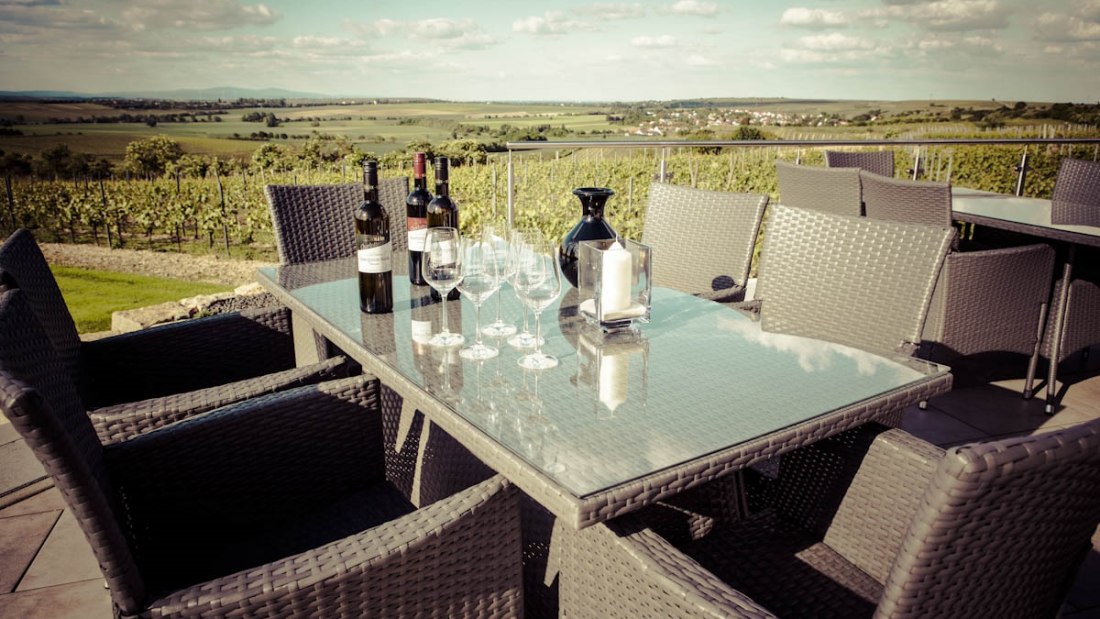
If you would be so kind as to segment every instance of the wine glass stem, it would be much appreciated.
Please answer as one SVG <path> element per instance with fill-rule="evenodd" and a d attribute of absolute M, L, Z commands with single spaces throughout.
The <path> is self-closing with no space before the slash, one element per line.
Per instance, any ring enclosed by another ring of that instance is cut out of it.
<path fill-rule="evenodd" d="M 497 298 L 496 307 L 496 315 L 495 324 L 499 324 L 501 321 L 501 294 L 498 294 L 496 298 Z"/>
<path fill-rule="evenodd" d="M 523 333 L 530 333 L 529 327 L 528 316 L 528 309 L 526 305 L 524 306 L 523 323 Z"/>
<path fill-rule="evenodd" d="M 479 349 L 482 345 L 482 338 L 480 326 L 480 321 L 481 303 L 477 303 L 475 306 L 475 346 Z"/>
<path fill-rule="evenodd" d="M 535 314 L 535 355 L 541 357 L 542 355 L 541 347 L 542 343 L 541 334 L 541 311 L 537 311 Z"/>
<path fill-rule="evenodd" d="M 441 311 L 442 309 L 442 333 L 445 334 L 449 333 L 448 324 L 448 318 L 446 306 L 447 298 L 449 291 L 442 293 Z"/>

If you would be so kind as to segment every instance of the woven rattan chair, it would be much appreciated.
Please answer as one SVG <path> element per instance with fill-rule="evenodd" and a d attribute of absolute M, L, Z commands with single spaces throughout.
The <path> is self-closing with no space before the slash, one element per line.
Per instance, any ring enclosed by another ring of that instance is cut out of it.
<path fill-rule="evenodd" d="M 1100 519 L 1100 420 L 1053 432 L 940 449 L 902 431 L 872 424 L 787 455 L 783 458 L 774 505 L 739 521 L 699 528 L 691 512 L 661 505 L 577 532 L 562 527 L 561 602 L 564 616 L 612 618 L 823 617 L 967 617 L 1030 618 L 1056 616 Z"/>
<path fill-rule="evenodd" d="M 415 616 L 514 617 L 522 614 L 521 559 L 518 492 L 500 477 L 420 494 L 439 498 L 419 504 L 388 481 L 387 426 L 380 409 L 379 384 L 369 376 L 347 378 L 264 396 L 160 428 L 124 442 L 104 445 L 98 438 L 63 365 L 18 289 L 0 292 L 0 407 L 55 481 L 91 545 L 119 616 L 411 617 Z M 425 476 L 419 483 L 450 484 L 445 475 Z"/>
<path fill-rule="evenodd" d="M 886 177 L 893 177 L 895 169 L 894 156 L 894 151 L 866 151 L 854 152 L 825 150 L 826 166 L 832 168 L 856 168 Z"/>
<path fill-rule="evenodd" d="M 872 218 L 909 223 L 916 223 L 937 226 L 952 226 L 952 211 L 951 188 L 950 183 L 897 179 L 863 171 L 860 175 L 865 215 Z"/>
<path fill-rule="evenodd" d="M 857 216 L 862 214 L 860 177 L 858 168 L 826 168 L 798 165 L 777 159 L 776 168 L 779 192 L 779 203 L 788 206 L 818 210 L 836 214 Z"/>
<path fill-rule="evenodd" d="M 265 190 L 272 217 L 278 252 L 281 264 L 296 264 L 329 260 L 351 256 L 355 253 L 354 211 L 363 200 L 363 185 L 356 183 L 331 185 L 266 185 Z M 407 223 L 404 204 L 408 191 L 408 177 L 394 177 L 381 180 L 379 187 L 379 199 L 390 216 L 391 242 L 395 251 L 404 251 L 407 247 Z M 314 342 L 319 360 L 338 357 L 345 354 L 319 334 L 314 333 Z"/>
<path fill-rule="evenodd" d="M 778 205 L 771 208 L 763 246 L 754 300 L 734 307 L 759 314 L 764 330 L 820 338 L 872 351 L 896 351 L 909 354 L 916 350 L 940 268 L 955 233 L 952 228 L 900 223 L 832 214 L 814 210 Z"/>
<path fill-rule="evenodd" d="M 83 406 L 91 411 L 104 440 L 121 440 L 137 433 L 246 398 L 348 375 L 346 362 L 338 357 L 310 366 L 295 368 L 289 313 L 285 308 L 256 309 L 171 324 L 86 342 L 81 341 L 74 322 L 46 260 L 30 232 L 22 228 L 11 235 L 0 248 L 0 272 L 5 282 L 19 286 L 80 393 Z"/>
<path fill-rule="evenodd" d="M 1052 197 L 1052 223 L 1060 225 L 1079 225 L 1100 226 L 1100 162 L 1066 158 L 1061 161 L 1056 179 Z"/>
<path fill-rule="evenodd" d="M 277 248 L 281 264 L 293 264 L 329 260 L 353 255 L 355 248 L 354 211 L 363 199 L 363 185 L 356 183 L 349 184 L 304 186 L 298 185 L 266 185 L 265 190 L 272 216 Z M 379 187 L 379 200 L 390 215 L 391 239 L 395 251 L 403 251 L 407 246 L 407 231 L 404 202 L 408 192 L 408 177 L 395 177 L 382 180 Z"/>
<path fill-rule="evenodd" d="M 701 190 L 654 182 L 650 187 L 642 242 L 652 247 L 661 257 L 653 263 L 653 276 L 655 284 L 722 301 L 737 301 L 743 298 L 759 229 L 768 200 L 766 195 Z"/>

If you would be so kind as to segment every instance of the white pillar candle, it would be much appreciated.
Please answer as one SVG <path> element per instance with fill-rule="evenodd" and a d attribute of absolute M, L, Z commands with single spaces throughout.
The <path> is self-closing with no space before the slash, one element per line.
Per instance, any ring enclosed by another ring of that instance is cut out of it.
<path fill-rule="evenodd" d="M 600 320 L 606 319 L 609 314 L 626 311 L 631 304 L 632 255 L 616 240 L 603 254 L 601 274 L 601 284 L 600 301 L 601 305 Z"/>
<path fill-rule="evenodd" d="M 626 402 L 628 391 L 629 357 L 628 353 L 610 354 L 602 353 L 600 361 L 598 383 L 598 394 L 600 402 L 613 414 L 620 404 Z"/>

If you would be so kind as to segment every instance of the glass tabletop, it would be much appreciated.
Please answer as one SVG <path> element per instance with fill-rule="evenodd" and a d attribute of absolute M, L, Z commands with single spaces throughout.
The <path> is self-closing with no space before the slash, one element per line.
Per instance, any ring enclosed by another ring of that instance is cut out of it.
<path fill-rule="evenodd" d="M 508 450 L 576 496 L 583 497 L 765 435 L 947 372 L 945 367 L 909 358 L 889 358 L 828 342 L 761 331 L 759 322 L 723 305 L 672 290 L 653 288 L 652 322 L 640 325 L 635 333 L 606 337 L 576 315 L 576 290 L 570 289 L 542 314 L 544 350 L 561 360 L 557 368 L 532 372 L 518 367 L 517 360 L 524 352 L 489 337 L 485 342 L 500 349 L 500 356 L 480 362 L 459 358 L 458 349 L 427 346 L 424 335 L 440 330 L 442 305 L 430 299 L 427 287 L 412 286 L 402 274 L 394 273 L 394 313 L 371 316 L 360 311 L 353 260 L 261 269 L 261 277 L 279 285 L 318 316 L 363 347 L 351 355 L 366 353 L 400 373 Z M 452 332 L 460 327 L 469 342 L 474 336 L 474 307 L 464 299 L 445 303 Z M 522 306 L 507 284 L 500 292 L 503 319 L 522 328 Z M 482 306 L 482 326 L 496 318 L 496 296 Z"/>
<path fill-rule="evenodd" d="M 1034 227 L 1078 234 L 1093 238 L 1095 243 L 1100 243 L 1100 227 L 1077 225 L 1058 225 L 1051 223 L 1051 201 L 1046 199 L 1000 194 L 961 187 L 952 187 L 952 209 L 955 214 L 971 215 L 1002 220 Z"/>

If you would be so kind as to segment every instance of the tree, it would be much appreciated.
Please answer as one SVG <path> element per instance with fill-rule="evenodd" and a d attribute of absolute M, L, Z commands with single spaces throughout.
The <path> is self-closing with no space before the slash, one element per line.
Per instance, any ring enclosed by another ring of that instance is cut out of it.
<path fill-rule="evenodd" d="M 134 141 L 128 144 L 123 164 L 125 168 L 132 172 L 148 178 L 163 175 L 168 168 L 169 164 L 177 162 L 184 154 L 179 143 L 162 134 L 147 139 Z"/>

